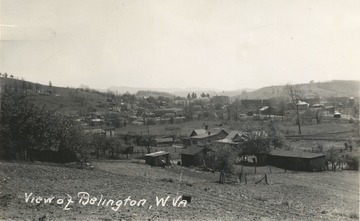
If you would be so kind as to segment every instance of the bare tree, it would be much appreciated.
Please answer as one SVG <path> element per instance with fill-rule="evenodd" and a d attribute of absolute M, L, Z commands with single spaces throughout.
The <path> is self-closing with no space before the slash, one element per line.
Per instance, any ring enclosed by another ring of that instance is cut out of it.
<path fill-rule="evenodd" d="M 323 114 L 323 110 L 317 110 L 315 114 L 315 117 L 317 124 L 320 124 L 322 119 Z"/>
<path fill-rule="evenodd" d="M 220 172 L 219 182 L 224 184 L 225 180 L 225 175 L 228 174 L 232 174 L 234 171 L 234 167 L 236 155 L 236 151 L 234 151 L 231 147 L 227 146 L 218 146 L 214 149 L 217 151 L 213 153 L 215 158 L 215 169 Z"/>
<path fill-rule="evenodd" d="M 301 126 L 299 108 L 299 103 L 304 96 L 304 92 L 301 90 L 300 85 L 298 85 L 286 84 L 283 89 L 290 102 L 290 104 L 293 110 L 295 111 L 296 115 L 296 122 L 298 126 L 299 134 L 302 134 L 301 130 Z"/>

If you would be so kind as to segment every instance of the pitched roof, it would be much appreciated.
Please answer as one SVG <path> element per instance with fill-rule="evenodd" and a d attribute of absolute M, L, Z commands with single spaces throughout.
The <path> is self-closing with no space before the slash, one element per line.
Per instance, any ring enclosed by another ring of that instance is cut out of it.
<path fill-rule="evenodd" d="M 237 134 L 239 134 L 240 135 L 244 133 L 236 130 L 233 131 L 231 131 L 226 138 L 226 139 L 230 139 L 230 140 L 234 139 Z"/>
<path fill-rule="evenodd" d="M 316 153 L 306 152 L 294 151 L 278 150 L 274 150 L 270 152 L 269 155 L 274 156 L 288 157 L 299 158 L 304 158 L 309 159 L 313 158 L 322 157 L 326 155 L 324 154 Z"/>
<path fill-rule="evenodd" d="M 163 151 L 160 151 L 156 152 L 144 155 L 147 156 L 153 157 L 165 155 L 169 154 L 169 152 Z"/>
<path fill-rule="evenodd" d="M 238 131 L 234 130 L 236 131 L 231 131 L 227 136 L 226 138 L 216 141 L 216 142 L 221 143 L 225 143 L 234 144 L 238 143 L 233 139 L 238 135 L 241 136 L 243 133 L 239 131 Z"/>
<path fill-rule="evenodd" d="M 265 131 L 258 131 L 244 132 L 238 131 L 234 130 L 236 131 L 231 131 L 226 138 L 216 141 L 216 142 L 220 143 L 237 144 L 240 142 L 246 141 L 247 140 L 249 136 L 260 136 L 265 135 L 263 136 L 268 136 Z M 261 134 L 264 133 L 266 134 Z"/>
<path fill-rule="evenodd" d="M 181 154 L 188 155 L 195 155 L 200 152 L 204 150 L 206 148 L 204 147 L 189 147 L 189 148 L 184 150 Z"/>
<path fill-rule="evenodd" d="M 197 135 L 206 133 L 206 130 L 204 129 L 194 129 L 193 132 L 195 132 L 196 135 L 195 136 Z"/>
<path fill-rule="evenodd" d="M 268 109 L 269 107 L 270 106 L 265 106 L 260 109 L 258 110 L 260 111 L 264 111 Z"/>
<path fill-rule="evenodd" d="M 207 130 L 203 130 L 206 132 L 204 133 L 198 134 L 194 136 L 191 137 L 191 139 L 200 139 L 213 136 L 218 134 L 222 132 L 223 131 L 228 134 L 224 129 L 220 128 L 213 128 L 206 131 Z"/>

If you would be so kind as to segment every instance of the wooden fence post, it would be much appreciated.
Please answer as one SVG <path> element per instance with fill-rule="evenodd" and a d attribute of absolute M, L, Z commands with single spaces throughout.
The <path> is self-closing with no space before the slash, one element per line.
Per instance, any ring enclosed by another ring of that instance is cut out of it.
<path fill-rule="evenodd" d="M 265 173 L 265 180 L 266 184 L 269 184 L 267 179 L 267 175 Z"/>

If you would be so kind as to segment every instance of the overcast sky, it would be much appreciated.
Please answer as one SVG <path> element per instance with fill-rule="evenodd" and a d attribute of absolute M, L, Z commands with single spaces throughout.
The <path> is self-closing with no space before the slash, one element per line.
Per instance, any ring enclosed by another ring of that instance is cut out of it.
<path fill-rule="evenodd" d="M 105 89 L 112 86 L 148 87 L 153 88 L 181 88 L 194 87 L 230 90 L 245 88 L 257 88 L 273 85 L 314 81 L 325 81 L 333 79 L 360 79 L 360 0 L 310 0 L 251 0 L 247 1 L 233 0 L 116 0 L 0 0 L 1 41 L 0 46 L 0 73 L 6 72 L 27 80 L 45 84 L 52 80 L 53 85 L 78 87 L 82 84 L 99 89 Z"/>

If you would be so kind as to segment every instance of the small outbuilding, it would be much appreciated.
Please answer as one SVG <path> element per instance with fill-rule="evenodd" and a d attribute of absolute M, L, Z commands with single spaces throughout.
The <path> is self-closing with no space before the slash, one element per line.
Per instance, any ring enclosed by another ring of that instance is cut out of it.
<path fill-rule="evenodd" d="M 293 151 L 279 150 L 274 150 L 268 154 L 267 159 L 268 164 L 278 167 L 286 169 L 298 171 L 298 170 L 303 171 L 321 171 L 325 166 L 325 154 L 306 152 Z"/>
<path fill-rule="evenodd" d="M 161 151 L 157 151 L 159 152 L 156 152 L 148 154 L 145 155 L 145 163 L 152 166 L 159 166 L 170 165 L 170 156 L 169 152 Z"/>
<path fill-rule="evenodd" d="M 339 112 L 335 112 L 333 116 L 335 117 L 333 118 L 341 118 L 341 113 Z"/>
<path fill-rule="evenodd" d="M 181 158 L 182 166 L 187 166 L 185 167 L 194 166 L 199 166 L 204 164 L 204 162 L 206 154 L 207 149 L 204 147 L 199 147 L 193 146 L 195 147 L 189 147 L 189 148 L 184 150 L 181 154 Z"/>

